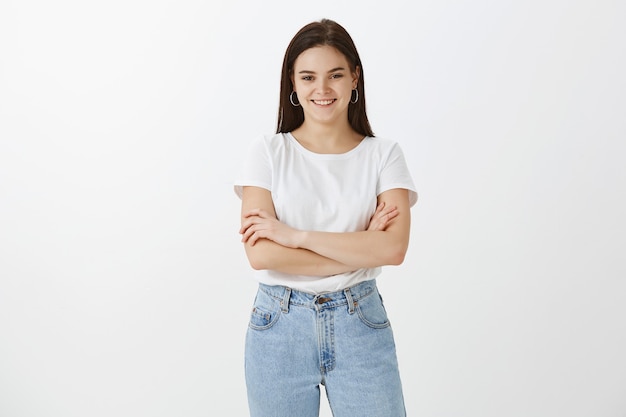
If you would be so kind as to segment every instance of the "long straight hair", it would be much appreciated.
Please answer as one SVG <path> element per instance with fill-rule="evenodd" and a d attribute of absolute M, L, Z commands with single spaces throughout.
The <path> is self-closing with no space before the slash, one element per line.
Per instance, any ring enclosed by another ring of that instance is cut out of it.
<path fill-rule="evenodd" d="M 302 107 L 291 105 L 290 96 L 293 90 L 293 84 L 291 78 L 295 61 L 302 52 L 314 47 L 327 45 L 335 48 L 345 56 L 353 73 L 359 68 L 360 72 L 357 84 L 358 99 L 356 103 L 350 103 L 348 109 L 348 120 L 352 128 L 357 132 L 365 136 L 374 136 L 367 117 L 364 86 L 364 73 L 361 61 L 353 40 L 345 29 L 337 23 L 328 19 L 323 19 L 317 22 L 310 23 L 301 28 L 291 41 L 286 50 L 283 62 L 281 79 L 277 129 L 277 133 L 285 133 L 290 132 L 302 125 L 304 118 Z"/>

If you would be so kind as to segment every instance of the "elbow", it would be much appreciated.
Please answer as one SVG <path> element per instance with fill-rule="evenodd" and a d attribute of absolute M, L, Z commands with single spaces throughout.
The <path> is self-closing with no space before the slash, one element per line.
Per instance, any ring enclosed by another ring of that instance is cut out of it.
<path fill-rule="evenodd" d="M 253 247 L 246 244 L 246 253 L 248 260 L 249 264 L 253 270 L 263 270 L 268 269 L 267 263 L 267 259 L 265 256 L 261 256 L 262 254 Z"/>
<path fill-rule="evenodd" d="M 396 266 L 400 265 L 404 262 L 408 247 L 404 244 L 398 245 L 392 248 L 391 249 L 388 254 L 388 260 L 387 264 Z"/>
<path fill-rule="evenodd" d="M 266 267 L 261 264 L 257 262 L 254 262 L 250 261 L 250 267 L 256 271 L 260 271 L 268 268 L 266 268 Z"/>
<path fill-rule="evenodd" d="M 249 258 L 249 264 L 253 270 L 262 270 L 266 269 L 264 265 L 258 260 Z"/>
<path fill-rule="evenodd" d="M 253 270 L 264 270 L 269 269 L 269 267 L 266 259 L 262 257 L 256 256 L 248 256 L 249 263 Z"/>
<path fill-rule="evenodd" d="M 389 265 L 393 265 L 396 266 L 401 265 L 404 261 L 406 252 L 404 251 L 398 251 L 390 256 L 389 263 Z"/>

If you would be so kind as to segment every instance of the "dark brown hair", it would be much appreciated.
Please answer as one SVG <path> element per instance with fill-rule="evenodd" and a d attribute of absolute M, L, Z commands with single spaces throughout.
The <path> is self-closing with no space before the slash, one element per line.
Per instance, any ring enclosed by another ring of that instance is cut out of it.
<path fill-rule="evenodd" d="M 282 69 L 278 115 L 277 133 L 285 133 L 290 132 L 299 127 L 304 121 L 304 115 L 302 107 L 293 106 L 290 101 L 290 95 L 293 90 L 291 76 L 296 59 L 304 51 L 314 47 L 327 45 L 335 48 L 345 56 L 349 64 L 351 72 L 356 72 L 357 66 L 360 72 L 357 85 L 358 99 L 356 103 L 350 103 L 348 109 L 348 120 L 353 129 L 360 134 L 368 136 L 374 136 L 367 117 L 365 99 L 363 66 L 353 41 L 347 31 L 340 24 L 328 19 L 323 19 L 318 22 L 313 22 L 306 25 L 298 31 L 289 44 L 285 53 Z"/>

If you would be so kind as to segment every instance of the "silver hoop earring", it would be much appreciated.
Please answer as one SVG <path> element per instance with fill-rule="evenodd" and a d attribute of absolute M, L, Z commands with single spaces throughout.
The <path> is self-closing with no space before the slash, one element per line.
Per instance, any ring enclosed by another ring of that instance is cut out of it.
<path fill-rule="evenodd" d="M 300 105 L 299 100 L 297 103 L 295 102 L 293 97 L 295 93 L 296 95 L 296 100 L 297 98 L 297 93 L 294 91 L 293 90 L 289 97 L 290 103 L 295 107 L 301 106 Z"/>
<path fill-rule="evenodd" d="M 357 103 L 357 102 L 359 98 L 358 89 L 354 88 L 356 89 L 352 90 L 356 95 L 354 99 L 352 99 L 352 94 L 351 97 L 350 103 L 353 104 Z"/>

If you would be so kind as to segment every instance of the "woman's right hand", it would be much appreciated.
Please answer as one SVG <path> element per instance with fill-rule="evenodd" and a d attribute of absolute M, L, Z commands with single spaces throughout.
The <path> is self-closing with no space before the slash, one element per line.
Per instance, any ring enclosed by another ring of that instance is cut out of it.
<path fill-rule="evenodd" d="M 242 243 L 248 242 L 252 247 L 260 239 L 267 239 L 289 248 L 298 248 L 299 237 L 301 239 L 302 232 L 286 225 L 275 218 L 274 215 L 263 209 L 256 208 L 244 213 L 242 225 L 239 232 L 242 236 Z"/>
<path fill-rule="evenodd" d="M 383 201 L 378 206 L 375 212 L 370 219 L 367 231 L 384 231 L 392 220 L 399 214 L 397 207 L 393 206 L 387 207 Z"/>

